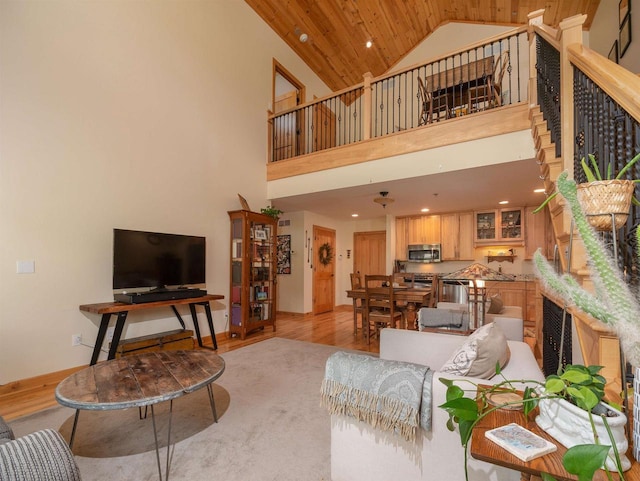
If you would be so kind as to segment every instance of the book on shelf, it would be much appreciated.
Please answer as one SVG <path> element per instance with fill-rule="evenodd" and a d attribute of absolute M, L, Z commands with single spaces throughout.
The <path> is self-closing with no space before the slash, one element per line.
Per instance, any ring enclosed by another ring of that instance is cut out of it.
<path fill-rule="evenodd" d="M 516 423 L 511 423 L 506 425 L 486 431 L 485 436 L 521 460 L 526 462 L 549 453 L 556 451 L 557 447 L 556 445 L 525 428 Z"/>

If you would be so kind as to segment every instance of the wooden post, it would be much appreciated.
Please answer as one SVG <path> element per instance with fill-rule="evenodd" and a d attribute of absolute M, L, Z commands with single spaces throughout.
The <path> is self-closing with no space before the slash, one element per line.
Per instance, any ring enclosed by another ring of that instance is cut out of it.
<path fill-rule="evenodd" d="M 559 24 L 560 58 L 560 87 L 562 95 L 560 96 L 561 120 L 562 155 L 564 170 L 568 171 L 570 177 L 575 178 L 573 169 L 574 149 L 574 106 L 573 83 L 573 68 L 569 60 L 567 48 L 569 45 L 576 44 L 582 45 L 582 27 L 587 18 L 587 15 L 576 15 L 566 19 Z"/>
<path fill-rule="evenodd" d="M 543 25 L 543 19 L 544 9 L 540 9 L 529 14 L 528 17 L 529 63 L 529 94 L 530 108 L 537 106 L 538 101 L 537 96 L 537 72 L 535 67 L 537 62 L 536 49 L 536 38 L 534 28 L 535 25 Z"/>
<path fill-rule="evenodd" d="M 371 138 L 372 126 L 372 110 L 371 87 L 373 76 L 370 72 L 364 74 L 363 96 L 364 96 L 362 117 L 363 117 L 363 140 L 367 140 Z"/>

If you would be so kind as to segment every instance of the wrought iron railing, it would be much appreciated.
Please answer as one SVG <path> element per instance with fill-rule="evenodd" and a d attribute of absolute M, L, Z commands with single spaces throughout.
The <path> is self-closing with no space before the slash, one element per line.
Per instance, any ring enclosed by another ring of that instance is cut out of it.
<path fill-rule="evenodd" d="M 528 54 L 526 32 L 520 32 L 440 58 L 433 62 L 411 68 L 398 73 L 379 78 L 371 83 L 372 96 L 372 137 L 379 137 L 449 119 L 523 101 L 527 98 L 526 94 L 528 75 Z"/>
<path fill-rule="evenodd" d="M 601 173 L 606 173 L 610 167 L 613 178 L 617 175 L 629 160 L 640 152 L 640 123 L 634 118 L 590 78 L 578 69 L 574 67 L 574 136 L 575 140 L 574 159 L 574 177 L 578 183 L 588 181 L 580 164 L 582 158 L 587 158 L 590 153 L 595 157 Z M 640 221 L 640 208 L 633 204 L 626 224 L 617 235 L 617 259 L 621 270 L 625 273 L 630 283 L 636 285 L 640 284 L 640 266 L 638 265 L 637 244 L 635 233 Z M 640 166 L 636 164 L 624 174 L 622 178 L 631 180 L 640 178 Z M 604 234 L 609 246 L 614 241 L 611 233 Z"/>
<path fill-rule="evenodd" d="M 560 97 L 561 93 L 560 84 L 560 54 L 557 50 L 541 37 L 537 35 L 536 40 L 536 77 L 538 100 L 544 118 L 547 122 L 550 131 L 551 139 L 555 144 L 557 157 L 561 157 L 561 145 L 562 141 L 561 130 L 561 120 Z"/>
<path fill-rule="evenodd" d="M 435 60 L 376 78 L 366 75 L 362 84 L 269 117 L 271 146 L 270 161 L 275 162 L 421 127 L 452 118 L 525 101 L 528 97 L 529 65 L 529 52 L 526 28 L 520 28 Z"/>

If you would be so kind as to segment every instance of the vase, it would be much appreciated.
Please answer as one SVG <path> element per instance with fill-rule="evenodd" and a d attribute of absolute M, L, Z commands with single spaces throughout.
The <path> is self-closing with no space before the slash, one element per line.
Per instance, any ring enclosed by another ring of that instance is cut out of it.
<path fill-rule="evenodd" d="M 635 186 L 634 181 L 613 179 L 613 180 L 594 181 L 577 185 L 577 196 L 581 206 L 590 224 L 598 231 L 611 231 L 613 223 L 611 214 L 615 214 L 615 229 L 617 230 L 623 226 L 627 220 L 634 192 Z"/>
<path fill-rule="evenodd" d="M 582 444 L 595 444 L 593 432 L 587 412 L 563 399 L 557 398 L 541 399 L 539 403 L 539 414 L 535 420 L 537 425 L 547 433 L 567 448 Z M 610 428 L 621 459 L 622 469 L 626 471 L 632 466 L 629 460 L 625 455 L 628 447 L 628 441 L 625 433 L 626 417 L 623 413 L 604 403 L 600 403 L 606 409 L 616 415 L 607 417 L 607 422 Z M 601 445 L 611 445 L 611 440 L 600 416 L 594 414 L 593 418 Z M 608 470 L 616 470 L 615 456 L 611 448 L 605 463 Z"/>

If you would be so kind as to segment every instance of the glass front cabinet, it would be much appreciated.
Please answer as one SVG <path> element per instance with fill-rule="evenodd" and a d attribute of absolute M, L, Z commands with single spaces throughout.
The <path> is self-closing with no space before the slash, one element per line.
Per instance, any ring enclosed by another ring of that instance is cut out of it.
<path fill-rule="evenodd" d="M 489 244 L 502 243 L 507 244 L 520 243 L 524 242 L 524 217 L 522 208 L 512 208 L 477 212 L 475 212 L 475 244 Z"/>
<path fill-rule="evenodd" d="M 263 214 L 242 210 L 228 212 L 231 223 L 230 227 L 231 247 L 229 331 L 232 337 L 239 335 L 242 340 L 250 333 L 269 325 L 276 330 L 276 259 L 277 219 Z"/>

